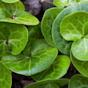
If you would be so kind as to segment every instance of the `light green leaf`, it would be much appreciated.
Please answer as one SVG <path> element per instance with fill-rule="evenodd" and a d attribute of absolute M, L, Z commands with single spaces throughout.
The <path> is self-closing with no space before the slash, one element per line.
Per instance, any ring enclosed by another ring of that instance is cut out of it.
<path fill-rule="evenodd" d="M 58 7 L 63 7 L 67 6 L 73 2 L 75 0 L 53 0 L 53 4 Z"/>
<path fill-rule="evenodd" d="M 50 80 L 46 81 L 43 81 L 30 84 L 25 87 L 26 88 L 59 88 L 59 86 L 62 87 L 66 85 L 67 85 L 69 80 L 67 79 L 61 79 L 57 80 L 53 80 L 49 81 Z"/>
<path fill-rule="evenodd" d="M 62 9 L 60 9 L 56 7 L 52 8 L 51 8 L 45 11 L 41 24 L 41 30 L 43 35 L 45 39 L 49 45 L 54 46 L 54 44 L 52 38 L 52 32 L 51 34 L 52 28 L 52 24 L 55 18 L 59 13 Z"/>
<path fill-rule="evenodd" d="M 16 2 L 18 3 L 9 4 L 5 3 L 1 3 L 0 14 L 0 21 L 2 22 L 6 22 L 19 24 L 30 25 L 37 25 L 39 23 L 38 19 L 31 14 L 25 11 L 23 6 L 21 2 Z"/>
<path fill-rule="evenodd" d="M 11 24 L 7 23 L 0 23 L 0 55 L 3 55 L 7 53 L 12 53 L 10 54 L 16 55 L 22 52 L 22 51 L 25 47 L 27 43 L 28 39 L 28 31 L 26 27 L 22 25 Z"/>
<path fill-rule="evenodd" d="M 84 3 L 76 3 L 74 4 L 70 6 L 69 6 L 60 12 L 60 14 L 58 14 L 58 15 L 54 21 L 52 28 L 52 37 L 56 47 L 63 53 L 66 54 L 68 54 L 70 50 L 70 46 L 71 46 L 70 42 L 65 41 L 62 37 L 60 33 L 60 25 L 62 20 L 65 16 L 74 12 L 82 11 L 87 12 L 88 12 L 88 4 Z"/>
<path fill-rule="evenodd" d="M 84 77 L 80 75 L 74 75 L 71 79 L 69 83 L 69 84 L 68 88 L 88 88 L 88 78 Z"/>
<path fill-rule="evenodd" d="M 38 40 L 34 41 L 33 43 L 33 40 L 31 44 L 28 43 L 28 45 L 25 49 L 23 53 L 17 56 L 11 56 L 13 55 L 5 56 L 2 58 L 2 63 L 12 71 L 16 73 L 28 76 L 30 76 L 37 73 L 42 71 L 48 68 L 54 61 L 57 55 L 58 51 L 56 48 L 49 47 L 43 40 Z M 27 52 L 28 51 L 30 52 Z"/>
<path fill-rule="evenodd" d="M 72 63 L 79 73 L 81 73 L 83 76 L 88 77 L 88 61 L 82 61 L 78 60 L 74 57 L 71 55 L 71 57 Z"/>
<path fill-rule="evenodd" d="M 20 0 L 0 0 L 6 3 L 14 3 Z"/>
<path fill-rule="evenodd" d="M 65 75 L 67 72 L 70 65 L 70 58 L 67 56 L 63 55 L 59 55 L 54 62 L 49 68 L 42 72 L 31 77 L 35 78 L 34 79 L 39 81 L 40 80 L 53 80 L 58 79 Z"/>
<path fill-rule="evenodd" d="M 85 36 L 85 37 L 78 41 L 74 42 L 73 43 L 71 49 L 73 56 L 77 58 L 76 59 L 83 61 L 88 61 L 88 35 Z"/>
<path fill-rule="evenodd" d="M 86 35 L 87 33 L 88 35 L 88 29 L 87 31 L 88 27 L 87 24 L 88 26 L 88 13 L 86 12 L 75 12 L 77 13 L 73 13 L 68 15 L 64 17 L 61 23 L 60 28 L 60 32 L 64 39 L 68 41 L 76 41 L 80 39 Z"/>
<path fill-rule="evenodd" d="M 0 88 L 11 88 L 12 82 L 11 72 L 7 69 L 0 63 Z"/>
<path fill-rule="evenodd" d="M 79 2 L 83 2 L 88 0 L 53 0 L 53 4 L 58 7 L 64 7 L 69 6 L 73 4 Z"/>

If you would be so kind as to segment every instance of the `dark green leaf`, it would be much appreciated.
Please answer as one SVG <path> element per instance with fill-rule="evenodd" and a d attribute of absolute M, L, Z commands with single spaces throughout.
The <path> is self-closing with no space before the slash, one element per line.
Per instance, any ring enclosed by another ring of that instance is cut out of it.
<path fill-rule="evenodd" d="M 67 85 L 69 80 L 67 79 L 60 79 L 58 80 L 53 80 L 49 81 L 48 79 L 48 81 L 44 81 L 38 82 L 31 84 L 28 85 L 24 88 L 59 88 L 59 86 L 62 87 L 66 85 Z"/>
<path fill-rule="evenodd" d="M 84 77 L 80 75 L 74 75 L 71 79 L 69 83 L 69 84 L 68 88 L 88 88 L 88 78 Z"/>
<path fill-rule="evenodd" d="M 0 88 L 11 88 L 12 82 L 11 72 L 7 69 L 0 63 Z"/>

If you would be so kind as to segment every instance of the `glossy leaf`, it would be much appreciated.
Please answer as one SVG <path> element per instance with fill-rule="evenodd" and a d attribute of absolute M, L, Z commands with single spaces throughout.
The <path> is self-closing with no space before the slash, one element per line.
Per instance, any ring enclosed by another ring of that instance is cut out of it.
<path fill-rule="evenodd" d="M 58 86 L 63 87 L 65 84 L 66 86 L 69 80 L 67 79 L 61 79 L 57 80 L 45 81 L 37 82 L 26 86 L 25 88 L 58 88 L 60 87 Z"/>
<path fill-rule="evenodd" d="M 80 39 L 86 35 L 87 33 L 88 35 L 88 30 L 87 32 L 88 26 L 87 27 L 88 23 L 88 13 L 86 12 L 75 12 L 77 13 L 73 13 L 68 15 L 64 17 L 62 21 L 60 26 L 60 30 L 61 34 L 65 40 L 70 41 L 76 41 Z"/>
<path fill-rule="evenodd" d="M 16 55 L 22 52 L 22 51 L 25 47 L 27 43 L 28 39 L 28 31 L 25 26 L 21 25 L 12 24 L 6 23 L 0 23 L 0 55 L 4 55 L 6 53 L 10 53 L 14 55 Z"/>
<path fill-rule="evenodd" d="M 21 2 L 16 2 L 18 3 L 9 4 L 5 3 L 1 3 L 0 14 L 0 21 L 2 22 L 6 22 L 19 24 L 30 25 L 37 25 L 39 23 L 38 19 L 31 14 L 25 11 L 23 6 Z"/>
<path fill-rule="evenodd" d="M 7 69 L 0 63 L 0 88 L 11 88 L 12 82 L 11 72 Z"/>
<path fill-rule="evenodd" d="M 53 0 L 53 4 L 58 7 L 65 7 L 73 4 L 74 3 L 88 1 L 86 0 Z"/>
<path fill-rule="evenodd" d="M 52 24 L 55 18 L 59 13 L 62 9 L 60 9 L 56 7 L 52 8 L 51 8 L 45 11 L 41 24 L 41 30 L 43 35 L 45 39 L 49 45 L 54 46 L 54 42 L 53 44 L 51 29 L 52 31 Z M 53 13 L 53 14 L 52 15 L 52 13 Z"/>
<path fill-rule="evenodd" d="M 28 76 L 30 76 L 37 73 L 42 71 L 46 69 L 52 64 L 56 57 L 58 52 L 56 48 L 49 47 L 43 40 L 38 40 L 34 41 L 33 43 L 33 40 L 31 44 L 28 43 L 28 45 L 25 49 L 23 53 L 17 56 L 13 56 L 9 55 L 10 56 L 4 56 L 2 59 L 2 63 L 8 68 L 12 71 L 16 73 Z M 29 51 L 31 52 L 26 52 Z"/>
<path fill-rule="evenodd" d="M 74 75 L 71 79 L 69 83 L 69 84 L 68 88 L 88 88 L 88 78 L 84 77 L 81 75 Z"/>
<path fill-rule="evenodd" d="M 76 59 L 76 58 L 71 55 L 72 64 L 74 65 L 78 72 L 82 74 L 83 76 L 88 77 L 88 67 L 87 69 L 88 65 L 88 61 L 81 61 Z"/>
<path fill-rule="evenodd" d="M 67 6 L 75 0 L 53 0 L 53 4 L 56 6 L 60 7 L 64 7 Z"/>
<path fill-rule="evenodd" d="M 65 75 L 67 72 L 70 65 L 70 58 L 67 56 L 63 55 L 59 55 L 54 62 L 49 68 L 42 72 L 33 76 L 32 77 L 36 80 L 53 80 L 58 79 Z"/>
<path fill-rule="evenodd" d="M 14 3 L 20 0 L 0 0 L 6 3 Z"/>
<path fill-rule="evenodd" d="M 75 57 L 79 60 L 84 61 L 88 61 L 88 35 L 86 36 L 80 40 L 73 43 L 72 46 L 71 50 L 74 57 Z"/>
<path fill-rule="evenodd" d="M 71 45 L 71 42 L 65 41 L 62 37 L 60 33 L 60 25 L 62 20 L 65 16 L 74 12 L 82 11 L 87 12 L 88 12 L 88 4 L 86 3 L 76 3 L 74 4 L 70 6 L 69 6 L 60 12 L 60 14 L 58 14 L 58 15 L 54 21 L 52 28 L 52 37 L 56 47 L 63 53 L 65 54 L 69 54 L 70 49 Z"/>

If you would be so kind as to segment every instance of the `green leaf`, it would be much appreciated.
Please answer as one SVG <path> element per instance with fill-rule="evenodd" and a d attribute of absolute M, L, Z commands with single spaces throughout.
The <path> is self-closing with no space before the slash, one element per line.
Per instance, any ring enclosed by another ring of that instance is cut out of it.
<path fill-rule="evenodd" d="M 59 88 L 59 86 L 62 87 L 66 85 L 67 85 L 67 84 L 69 80 L 67 79 L 60 79 L 58 80 L 54 80 L 48 81 L 50 80 L 46 81 L 43 81 L 30 84 L 25 87 L 26 88 Z"/>
<path fill-rule="evenodd" d="M 33 76 L 32 77 L 36 80 L 53 80 L 58 79 L 65 75 L 67 72 L 70 65 L 70 58 L 67 56 L 63 55 L 59 55 L 54 62 L 49 68 L 42 72 Z"/>
<path fill-rule="evenodd" d="M 69 83 L 69 84 L 68 88 L 88 88 L 88 78 L 82 76 L 78 74 L 79 75 L 74 75 L 71 79 Z"/>
<path fill-rule="evenodd" d="M 73 56 L 77 58 L 76 59 L 83 61 L 88 61 L 88 35 L 85 36 L 85 37 L 78 41 L 74 42 L 73 43 L 71 49 Z"/>
<path fill-rule="evenodd" d="M 53 82 L 49 81 L 45 82 L 47 81 L 43 82 L 37 82 L 37 83 L 26 86 L 25 88 L 59 88 L 59 86 Z"/>
<path fill-rule="evenodd" d="M 63 7 L 71 5 L 78 2 L 83 2 L 88 0 L 53 0 L 53 4 L 58 7 Z"/>
<path fill-rule="evenodd" d="M 30 76 L 37 73 L 42 71 L 48 68 L 54 61 L 57 55 L 58 51 L 56 48 L 49 47 L 43 40 L 38 40 L 34 41 L 33 43 L 33 40 L 31 44 L 28 43 L 27 47 L 25 49 L 22 54 L 21 54 L 17 56 L 7 55 L 9 56 L 4 56 L 2 59 L 2 63 L 12 71 L 16 73 L 28 76 Z"/>
<path fill-rule="evenodd" d="M 29 36 L 29 40 L 32 41 L 34 40 L 32 39 L 42 39 L 43 37 L 41 32 L 41 28 L 40 25 L 35 25 L 37 26 L 28 26 Z"/>
<path fill-rule="evenodd" d="M 20 0 L 0 0 L 6 3 L 14 3 Z"/>
<path fill-rule="evenodd" d="M 0 21 L 2 22 L 6 22 L 19 24 L 30 25 L 35 25 L 39 24 L 39 23 L 38 19 L 31 14 L 25 11 L 23 6 L 21 2 L 16 2 L 18 3 L 9 4 L 5 3 L 1 3 L 0 14 Z"/>
<path fill-rule="evenodd" d="M 72 63 L 79 73 L 81 73 L 83 76 L 88 77 L 88 61 L 82 61 L 78 60 L 74 57 L 71 55 L 71 59 Z"/>
<path fill-rule="evenodd" d="M 11 88 L 12 82 L 11 72 L 7 69 L 0 63 L 0 88 Z"/>
<path fill-rule="evenodd" d="M 60 12 L 60 14 L 58 14 L 58 15 L 54 21 L 52 28 L 52 37 L 56 47 L 60 50 L 60 52 L 64 53 L 65 54 L 69 54 L 70 49 L 71 45 L 71 42 L 65 41 L 61 35 L 60 32 L 60 26 L 61 22 L 65 16 L 74 12 L 82 11 L 87 12 L 88 12 L 88 4 L 86 3 L 74 3 L 76 4 L 71 4 L 73 5 L 69 6 Z"/>
<path fill-rule="evenodd" d="M 2 52 L 2 55 L 6 53 L 4 52 L 12 53 L 10 54 L 17 55 L 22 52 L 22 51 L 25 47 L 27 43 L 28 39 L 28 31 L 26 27 L 22 25 L 11 24 L 7 23 L 0 23 L 0 56 Z"/>
<path fill-rule="evenodd" d="M 75 0 L 53 0 L 53 4 L 58 7 L 63 7 L 67 6 L 72 2 Z"/>
<path fill-rule="evenodd" d="M 59 13 L 62 9 L 56 8 L 58 7 L 55 7 L 51 8 L 45 11 L 41 24 L 41 30 L 43 35 L 45 39 L 49 45 L 54 46 L 54 44 L 52 38 L 52 32 L 51 34 L 52 30 L 52 24 L 55 18 Z M 52 15 L 52 13 L 53 13 L 53 14 Z"/>
<path fill-rule="evenodd" d="M 62 21 L 60 26 L 60 30 L 61 34 L 65 40 L 70 41 L 76 41 L 80 39 L 86 35 L 87 34 L 88 34 L 87 28 L 88 28 L 87 24 L 88 26 L 88 13 L 86 12 L 75 12 L 77 13 L 73 13 L 68 15 L 64 17 Z"/>

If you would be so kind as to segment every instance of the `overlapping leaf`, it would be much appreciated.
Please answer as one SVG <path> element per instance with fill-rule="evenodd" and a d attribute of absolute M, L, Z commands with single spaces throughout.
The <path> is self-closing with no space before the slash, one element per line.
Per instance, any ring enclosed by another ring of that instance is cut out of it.
<path fill-rule="evenodd" d="M 24 7 L 21 2 L 17 2 L 17 3 L 10 4 L 4 3 L 0 3 L 1 7 L 0 5 L 0 22 L 6 22 L 19 24 L 30 25 L 37 25 L 39 23 L 38 19 L 31 14 L 25 11 L 24 8 Z"/>
<path fill-rule="evenodd" d="M 66 85 L 67 85 L 69 80 L 67 79 L 58 79 L 60 80 L 55 80 L 47 81 L 37 82 L 33 84 L 28 85 L 24 88 L 59 88 L 59 86 L 62 87 Z"/>
<path fill-rule="evenodd" d="M 42 40 L 37 40 L 33 42 L 31 43 L 33 44 L 28 44 L 28 45 L 25 49 L 23 53 L 27 53 L 26 52 L 28 53 L 25 55 L 26 54 L 21 54 L 17 56 L 10 56 L 12 55 L 8 56 L 4 56 L 2 59 L 3 64 L 7 67 L 12 71 L 16 73 L 21 74 L 28 76 L 35 74 L 42 71 L 46 69 L 52 64 L 55 59 L 57 55 L 57 49 L 55 48 L 48 47 L 46 43 Z M 28 50 L 30 52 L 27 52 Z"/>
<path fill-rule="evenodd" d="M 10 71 L 6 68 L 0 63 L 0 88 L 11 88 L 12 82 L 11 71 Z"/>
<path fill-rule="evenodd" d="M 41 24 L 41 30 L 43 35 L 45 39 L 49 45 L 54 46 L 54 44 L 52 38 L 52 24 L 55 18 L 59 13 L 62 9 L 60 9 L 56 7 L 52 8 L 51 8 L 45 11 Z"/>
<path fill-rule="evenodd" d="M 67 17 L 67 15 L 72 13 L 75 12 L 81 11 L 86 12 L 88 12 L 88 8 L 87 10 L 88 6 L 87 3 L 76 3 L 74 4 L 70 6 L 69 6 L 60 12 L 60 13 L 56 18 L 54 21 L 52 28 L 52 37 L 54 42 L 56 46 L 57 48 L 58 46 L 58 48 L 61 52 L 66 54 L 69 53 L 71 46 L 71 42 L 67 41 L 63 39 L 60 33 L 60 26 L 61 22 L 66 15 Z"/>
<path fill-rule="evenodd" d="M 80 2 L 84 2 L 88 0 L 53 0 L 53 4 L 58 7 L 65 7 L 73 4 L 74 3 Z"/>
<path fill-rule="evenodd" d="M 53 80 L 58 79 L 65 75 L 67 72 L 70 64 L 70 60 L 68 56 L 63 55 L 59 55 L 51 66 L 52 67 L 50 67 L 44 71 L 40 73 L 33 76 L 34 79 L 37 80 Z"/>
<path fill-rule="evenodd" d="M 28 31 L 26 27 L 22 25 L 11 24 L 7 23 L 0 23 L 0 55 L 5 55 L 6 53 L 10 53 L 14 55 L 17 55 L 22 52 L 22 51 L 25 47 L 27 43 L 28 39 Z"/>
<path fill-rule="evenodd" d="M 75 41 L 72 45 L 71 49 L 74 56 L 79 60 L 88 61 L 88 46 L 87 48 L 88 42 L 87 44 L 88 39 L 87 41 L 88 35 L 88 13 L 86 12 L 77 12 L 72 14 L 65 16 L 67 17 L 64 17 L 61 23 L 60 30 L 61 30 L 61 34 L 65 40 L 70 41 Z"/>
<path fill-rule="evenodd" d="M 88 77 L 88 67 L 87 69 L 88 65 L 88 61 L 82 61 L 78 60 L 71 55 L 71 57 L 72 63 L 79 73 L 81 73 L 83 76 Z"/>
<path fill-rule="evenodd" d="M 71 79 L 69 83 L 69 84 L 68 88 L 88 88 L 88 78 L 84 77 L 81 75 L 74 75 Z"/>

